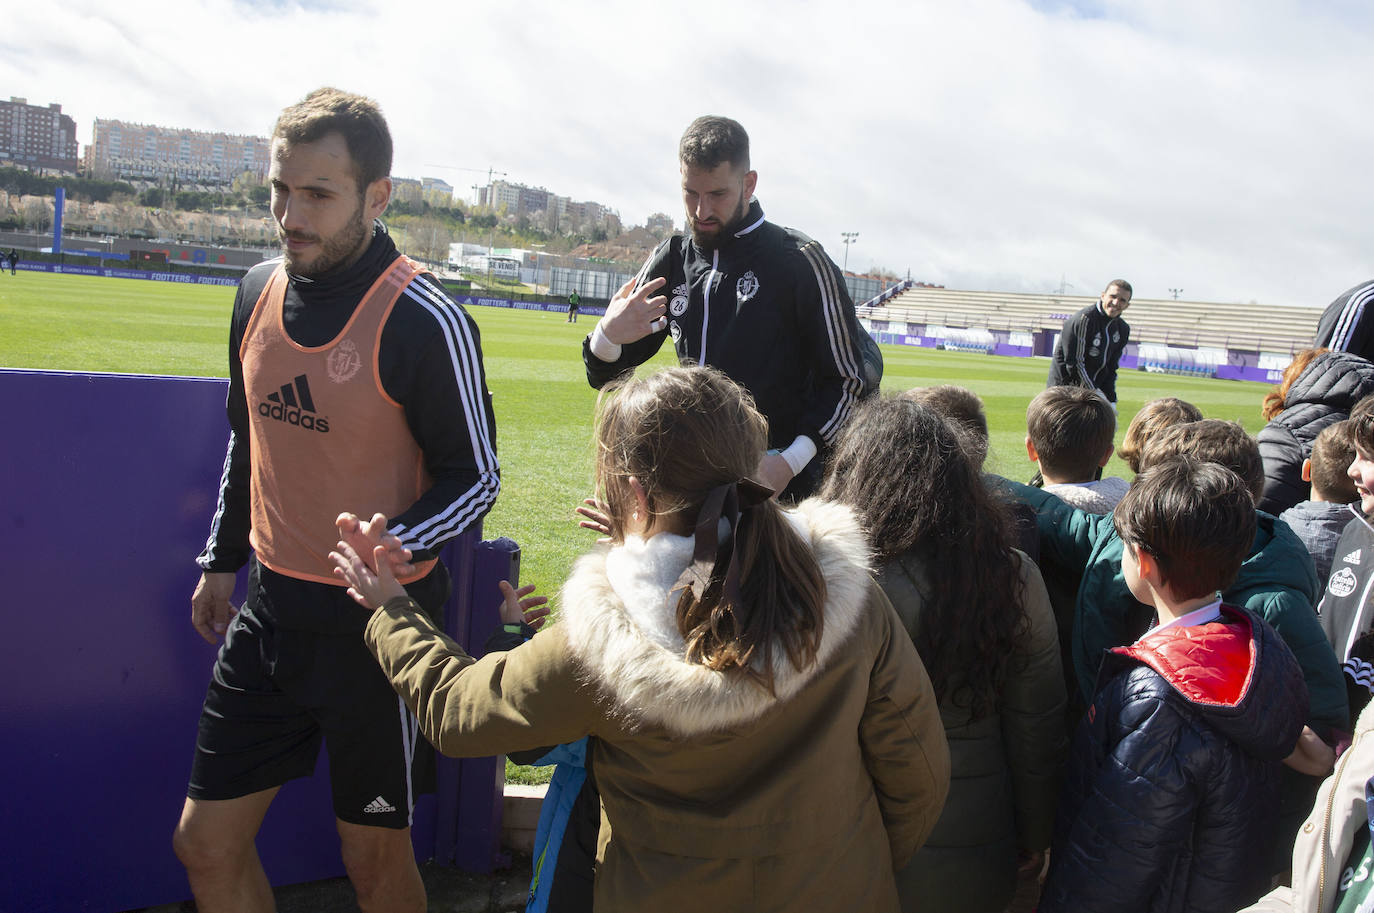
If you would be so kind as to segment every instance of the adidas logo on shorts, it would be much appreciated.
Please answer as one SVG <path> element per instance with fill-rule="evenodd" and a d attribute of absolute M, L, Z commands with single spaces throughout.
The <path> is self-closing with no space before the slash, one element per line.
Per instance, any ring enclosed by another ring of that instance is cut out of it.
<path fill-rule="evenodd" d="M 329 431 L 328 419 L 317 415 L 311 394 L 307 375 L 298 375 L 291 382 L 281 386 L 278 392 L 270 393 L 258 406 L 259 415 L 306 429 L 325 433 Z"/>
<path fill-rule="evenodd" d="M 388 802 L 380 795 L 373 800 L 363 809 L 364 813 L 386 813 L 396 811 L 395 807 Z"/>

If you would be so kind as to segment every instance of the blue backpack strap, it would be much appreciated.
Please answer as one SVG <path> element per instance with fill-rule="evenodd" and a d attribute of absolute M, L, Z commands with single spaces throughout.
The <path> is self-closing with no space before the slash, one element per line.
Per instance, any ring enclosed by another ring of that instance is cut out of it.
<path fill-rule="evenodd" d="M 542 804 L 533 850 L 532 875 L 526 913 L 546 913 L 553 888 L 553 877 L 573 806 L 586 779 L 585 756 L 587 741 L 586 737 L 576 742 L 555 747 L 539 761 L 543 764 L 553 763 L 557 764 Z"/>

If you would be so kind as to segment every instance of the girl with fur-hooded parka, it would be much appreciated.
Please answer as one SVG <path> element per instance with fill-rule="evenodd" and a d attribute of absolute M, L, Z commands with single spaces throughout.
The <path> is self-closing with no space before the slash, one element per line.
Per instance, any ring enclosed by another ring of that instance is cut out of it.
<path fill-rule="evenodd" d="M 896 911 L 894 872 L 919 848 L 940 814 L 949 780 L 949 754 L 929 678 L 899 619 L 869 573 L 866 540 L 850 509 L 813 500 L 785 512 L 747 480 L 765 450 L 764 423 L 741 387 L 708 368 L 673 368 L 629 383 L 604 404 L 598 427 L 598 491 L 607 508 L 612 543 L 579 560 L 563 590 L 558 622 L 516 649 L 474 660 L 441 634 L 389 580 L 385 549 L 376 550 L 379 579 L 343 542 L 337 562 L 359 601 L 376 607 L 364 638 L 427 735 L 448 756 L 480 756 L 590 736 L 603 812 L 594 895 L 596 910 Z"/>

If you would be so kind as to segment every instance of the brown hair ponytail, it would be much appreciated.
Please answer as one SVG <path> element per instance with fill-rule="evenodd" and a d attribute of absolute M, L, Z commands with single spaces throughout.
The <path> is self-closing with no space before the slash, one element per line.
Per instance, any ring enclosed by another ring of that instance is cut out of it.
<path fill-rule="evenodd" d="M 598 430 L 597 486 L 610 516 L 612 538 L 622 542 L 630 501 L 628 479 L 635 476 L 644 487 L 651 513 L 697 538 L 694 559 L 668 597 L 687 648 L 686 659 L 717 671 L 738 673 L 772 691 L 776 646 L 799 671 L 814 662 L 822 634 L 825 582 L 811 549 L 761 487 L 749 480 L 766 448 L 766 424 L 746 391 L 716 369 L 680 366 L 627 382 L 614 397 L 603 400 Z"/>

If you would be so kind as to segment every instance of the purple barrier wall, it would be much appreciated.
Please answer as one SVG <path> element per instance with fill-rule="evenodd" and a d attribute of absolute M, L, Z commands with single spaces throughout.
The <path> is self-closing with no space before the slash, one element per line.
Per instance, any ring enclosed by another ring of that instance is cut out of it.
<path fill-rule="evenodd" d="M 565 299 L 546 301 L 518 301 L 506 298 L 467 294 L 450 290 L 449 294 L 454 300 L 465 306 L 478 306 L 551 312 L 566 314 L 568 305 Z M 605 312 L 605 305 L 581 305 L 578 312 L 582 316 L 602 316 Z"/>
<path fill-rule="evenodd" d="M 1282 378 L 1282 371 L 1262 369 L 1256 366 L 1236 365 L 1219 365 L 1216 369 L 1214 376 L 1219 379 L 1242 380 L 1264 383 L 1279 383 Z"/>
<path fill-rule="evenodd" d="M 78 275 L 146 280 L 186 284 L 237 286 L 240 280 L 236 278 L 210 276 L 186 273 L 150 271 L 92 266 L 81 264 L 62 264 L 42 262 L 25 262 L 21 261 L 17 267 L 22 270 Z"/>
<path fill-rule="evenodd" d="M 171 851 L 170 837 L 182 805 L 201 701 L 216 652 L 189 625 L 189 597 L 199 574 L 192 560 L 205 541 L 227 440 L 223 380 L 0 370 L 0 393 L 12 414 L 0 462 L 5 491 L 0 503 L 1 542 L 10 568 L 6 636 L 0 640 L 0 726 L 7 744 L 0 756 L 0 822 L 0 910 L 121 910 L 186 899 L 189 894 L 183 871 Z M 327 785 L 327 760 L 322 755 L 315 776 L 283 787 L 257 840 L 270 880 L 282 885 L 343 874 Z M 414 834 L 418 856 L 450 863 L 460 854 L 468 867 L 487 871 L 498 861 L 496 840 L 483 843 L 501 806 L 491 773 L 496 760 L 442 764 L 451 797 L 447 807 L 426 796 L 416 807 Z M 475 533 L 444 551 L 455 578 L 455 602 L 476 608 L 449 612 L 450 629 L 463 643 L 497 623 L 495 580 L 518 567 L 518 551 L 508 539 L 485 544 L 478 561 Z M 436 847 L 437 820 L 451 821 L 460 797 L 480 825 L 460 846 Z M 466 630 L 453 630 L 460 614 Z"/>

